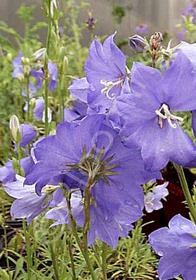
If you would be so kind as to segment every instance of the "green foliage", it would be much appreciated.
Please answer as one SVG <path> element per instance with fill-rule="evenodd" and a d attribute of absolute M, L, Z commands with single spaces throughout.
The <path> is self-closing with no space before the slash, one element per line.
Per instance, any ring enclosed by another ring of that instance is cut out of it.
<path fill-rule="evenodd" d="M 119 5 L 115 5 L 113 8 L 112 14 L 115 19 L 119 25 L 121 23 L 123 18 L 125 17 L 126 13 L 125 14 L 125 9 L 124 7 Z"/>

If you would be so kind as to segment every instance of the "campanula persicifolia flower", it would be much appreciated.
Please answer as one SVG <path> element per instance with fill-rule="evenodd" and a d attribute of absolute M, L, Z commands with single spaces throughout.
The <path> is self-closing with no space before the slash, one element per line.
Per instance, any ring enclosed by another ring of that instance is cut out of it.
<path fill-rule="evenodd" d="M 58 199 L 60 195 L 62 201 L 63 197 L 60 188 L 57 186 L 46 186 L 46 187 L 42 192 L 41 196 L 38 196 L 35 192 L 35 186 L 33 185 L 24 185 L 24 182 L 25 178 L 21 176 L 17 175 L 16 176 L 16 180 L 12 182 L 7 182 L 4 187 L 5 191 L 12 197 L 15 199 L 13 203 L 12 204 L 10 212 L 12 217 L 19 218 L 26 218 L 28 224 L 36 217 L 41 213 L 47 209 L 51 204 L 55 205 L 55 201 L 54 201 L 57 196 L 57 191 L 58 193 Z M 60 202 L 59 200 L 58 203 Z"/>
<path fill-rule="evenodd" d="M 159 229 L 153 232 L 149 236 L 149 241 L 152 247 L 155 251 L 161 258 L 159 262 L 158 270 L 159 278 L 161 280 L 168 280 L 176 277 L 181 275 L 184 280 L 195 280 L 196 276 L 196 226 L 194 223 L 178 214 L 171 219 L 169 223 L 169 228 L 165 227 Z"/>
<path fill-rule="evenodd" d="M 185 166 L 191 166 L 195 160 L 196 152 L 196 148 L 191 140 L 180 127 L 180 122 L 184 120 L 173 112 L 178 112 L 196 110 L 196 100 L 195 96 L 196 88 L 196 84 L 195 73 L 189 60 L 180 52 L 174 61 L 163 75 L 159 70 L 144 65 L 140 63 L 134 63 L 132 70 L 132 84 L 133 94 L 120 97 L 117 103 L 119 113 L 124 120 L 124 127 L 121 132 L 127 143 L 134 140 L 137 145 L 141 147 L 142 156 L 145 162 L 145 165 L 148 170 L 160 170 L 170 161 Z"/>
<path fill-rule="evenodd" d="M 141 34 L 142 35 L 146 35 L 147 34 L 149 30 L 148 29 L 148 25 L 146 24 L 141 24 L 135 27 L 135 32 Z"/>
<path fill-rule="evenodd" d="M 104 41 L 103 46 L 96 38 L 92 43 L 89 50 L 89 55 L 87 61 L 85 65 L 85 70 L 88 83 L 92 85 L 96 91 L 100 92 L 104 95 L 109 99 L 113 99 L 119 95 L 124 91 L 130 92 L 129 84 L 130 78 L 130 73 L 126 66 L 126 57 L 122 52 L 114 43 L 114 38 L 115 34 L 113 34 Z"/>
<path fill-rule="evenodd" d="M 125 236 L 132 227 L 130 222 L 136 219 L 142 215 L 141 211 L 144 205 L 143 197 L 143 193 L 140 185 L 150 179 L 160 176 L 159 172 L 152 173 L 145 171 L 140 152 L 134 145 L 128 149 L 122 143 L 120 137 L 105 120 L 105 116 L 99 114 L 84 118 L 80 123 L 63 123 L 58 126 L 56 135 L 49 136 L 38 142 L 35 146 L 33 154 L 36 162 L 30 174 L 26 177 L 25 184 L 35 184 L 36 192 L 40 195 L 43 187 L 49 183 L 55 185 L 61 183 L 72 189 L 80 189 L 82 196 L 90 179 L 91 185 L 90 191 L 91 199 L 91 205 L 90 209 L 91 215 L 91 227 L 89 235 L 93 234 L 92 241 L 97 237 L 114 246 L 116 245 L 119 236 Z M 98 228 L 103 227 L 104 219 L 107 220 L 108 229 L 103 229 L 104 233 L 99 233 Z M 111 235 L 107 233 L 111 227 Z"/>
<path fill-rule="evenodd" d="M 168 183 L 170 182 L 165 182 L 165 183 L 158 185 L 156 185 L 145 195 L 144 200 L 145 208 L 146 212 L 151 213 L 152 211 L 161 209 L 163 206 L 162 202 L 161 201 L 162 199 L 165 200 L 167 199 L 165 198 L 169 193 L 167 189 Z"/>

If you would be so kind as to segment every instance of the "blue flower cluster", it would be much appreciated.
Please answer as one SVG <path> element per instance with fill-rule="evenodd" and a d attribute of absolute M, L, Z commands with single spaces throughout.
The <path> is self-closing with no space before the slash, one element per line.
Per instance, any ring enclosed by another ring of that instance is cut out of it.
<path fill-rule="evenodd" d="M 0 180 L 4 183 L 6 192 L 15 198 L 10 213 L 17 218 L 26 217 L 28 222 L 49 208 L 45 218 L 55 220 L 54 225 L 62 224 L 70 222 L 68 205 L 64 195 L 68 190 L 72 193 L 70 202 L 72 214 L 78 226 L 83 227 L 86 221 L 85 212 L 85 201 L 89 194 L 90 212 L 90 225 L 88 233 L 88 244 L 92 245 L 97 237 L 113 247 L 117 244 L 119 237 L 125 237 L 133 227 L 133 223 L 142 217 L 144 205 L 144 195 L 141 185 L 155 178 L 161 178 L 160 170 L 164 168 L 169 161 L 187 167 L 196 166 L 196 147 L 190 137 L 185 133 L 180 125 L 183 119 L 177 112 L 192 112 L 193 118 L 193 130 L 196 131 L 196 74 L 195 45 L 182 43 L 175 52 L 168 68 L 163 73 L 154 68 L 135 62 L 130 70 L 126 67 L 126 57 L 114 42 L 115 33 L 107 38 L 102 45 L 96 38 L 91 44 L 88 58 L 85 65 L 86 77 L 74 80 L 69 88 L 73 101 L 72 108 L 64 110 L 65 122 L 58 125 L 55 134 L 41 139 L 34 143 L 28 163 L 29 167 L 21 160 L 21 167 L 24 171 L 25 177 L 18 176 L 13 169 L 11 162 L 0 168 Z M 161 280 L 166 280 L 181 274 L 185 280 L 194 280 L 196 276 L 196 226 L 189 220 L 177 215 L 170 221 L 169 228 L 160 229 L 152 233 L 149 240 L 153 248 L 161 257 L 159 268 L 159 276 Z M 168 194 L 164 184 L 150 194 L 155 206 L 147 206 L 148 212 L 162 207 L 160 200 Z M 14 77 L 23 74 L 19 56 L 14 63 Z M 51 72 L 50 90 L 54 89 L 57 78 L 57 71 L 53 68 Z M 38 84 L 44 73 L 31 73 L 36 79 Z M 24 136 L 19 145 L 23 146 L 29 135 Z M 23 125 L 22 129 L 23 133 L 27 127 Z M 39 120 L 41 115 L 38 109 Z"/>

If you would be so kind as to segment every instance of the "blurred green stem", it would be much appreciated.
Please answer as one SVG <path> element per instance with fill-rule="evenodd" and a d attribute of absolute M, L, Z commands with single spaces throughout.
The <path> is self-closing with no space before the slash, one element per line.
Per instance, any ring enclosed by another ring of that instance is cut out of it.
<path fill-rule="evenodd" d="M 68 245 L 68 249 L 70 257 L 71 264 L 72 274 L 72 279 L 74 280 L 78 279 L 76 277 L 75 268 L 73 255 L 72 250 L 72 244 L 69 238 L 71 238 L 71 234 L 69 234 L 67 241 Z"/>
<path fill-rule="evenodd" d="M 52 28 L 51 11 L 51 0 L 49 0 L 48 3 L 48 28 L 46 44 L 46 52 L 44 58 L 44 78 L 45 82 L 44 91 L 45 111 L 45 135 L 46 137 L 49 133 L 48 115 L 48 97 L 49 89 L 48 91 L 49 79 L 48 65 L 49 57 L 49 53 L 51 34 Z"/>
<path fill-rule="evenodd" d="M 196 208 L 193 202 L 189 189 L 184 172 L 182 166 L 181 166 L 177 164 L 173 163 L 178 175 L 181 185 L 182 189 L 186 199 L 191 215 L 196 225 Z"/>
<path fill-rule="evenodd" d="M 6 226 L 4 222 L 4 220 L 1 224 L 2 228 L 3 228 L 4 236 L 5 248 L 4 248 L 6 260 L 6 263 L 8 271 L 9 279 L 11 280 L 12 278 L 10 274 L 10 267 L 9 263 L 8 248 L 8 242 L 7 237 Z M 3 215 L 5 218 L 4 210 L 4 204 L 3 207 L 3 213 L 4 215 Z"/>
<path fill-rule="evenodd" d="M 106 263 L 107 255 L 107 244 L 103 242 L 102 245 L 102 266 L 103 280 L 107 280 L 107 261 Z"/>
<path fill-rule="evenodd" d="M 50 243 L 50 248 L 52 263 L 54 270 L 54 274 L 55 280 L 59 280 L 58 271 L 58 265 L 56 261 L 56 257 L 57 257 L 54 250 L 53 240 L 51 238 Z"/>
<path fill-rule="evenodd" d="M 26 92 L 27 106 L 27 119 L 26 117 L 28 123 L 30 119 L 30 100 L 29 85 L 29 75 L 27 75 L 26 78 Z"/>
<path fill-rule="evenodd" d="M 27 279 L 30 280 L 31 280 L 31 269 L 32 265 L 31 256 L 31 249 L 30 238 L 28 230 L 26 225 L 26 221 L 27 220 L 23 219 L 23 228 L 25 239 L 26 248 L 27 260 Z"/>
<path fill-rule="evenodd" d="M 94 272 L 94 270 L 90 261 L 88 250 L 88 247 L 85 247 L 85 245 L 82 246 L 80 239 L 77 232 L 77 226 L 74 218 L 71 211 L 71 201 L 70 203 L 71 195 L 71 191 L 67 197 L 66 196 L 67 201 L 67 205 L 69 218 L 70 220 L 71 230 L 75 238 L 81 252 L 86 262 L 88 268 L 90 272 L 92 279 L 93 280 L 97 280 L 97 278 Z"/>

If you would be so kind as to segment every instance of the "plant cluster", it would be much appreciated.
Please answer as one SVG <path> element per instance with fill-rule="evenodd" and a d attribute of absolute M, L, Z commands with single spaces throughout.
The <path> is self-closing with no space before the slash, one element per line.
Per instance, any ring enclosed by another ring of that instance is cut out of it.
<path fill-rule="evenodd" d="M 119 279 L 155 279 L 168 280 L 175 277 L 181 277 L 185 280 L 196 280 L 196 195 L 195 186 L 190 190 L 182 168 L 196 168 L 196 147 L 195 143 L 196 129 L 196 62 L 195 57 L 196 45 L 184 42 L 171 48 L 171 41 L 165 48 L 162 33 L 156 32 L 149 38 L 145 38 L 140 35 L 147 32 L 147 25 L 138 26 L 138 34 L 129 37 L 129 43 L 140 62 L 127 60 L 125 55 L 115 42 L 116 32 L 103 41 L 93 36 L 96 21 L 90 12 L 85 24 L 79 27 L 77 20 L 79 12 L 86 4 L 77 5 L 72 1 L 43 0 L 43 10 L 47 21 L 31 25 L 33 8 L 21 7 L 18 12 L 25 25 L 25 33 L 23 37 L 4 23 L 0 23 L 0 30 L 12 35 L 17 45 L 17 51 L 6 37 L 1 36 L 0 89 L 2 93 L 2 135 L 3 143 L 0 173 L 2 203 L 1 226 L 4 236 L 4 248 L 0 257 L 5 257 L 6 267 L 0 269 L 0 279 L 53 279 L 57 280 L 70 279 Z M 169 221 L 169 227 L 163 227 L 152 232 L 147 240 L 142 231 L 143 227 L 142 220 L 145 211 L 150 213 L 163 207 L 162 203 L 169 193 L 167 187 L 170 182 L 164 182 L 162 172 L 170 161 L 177 172 L 190 214 L 190 220 L 178 214 Z M 81 46 L 80 40 L 83 28 L 89 28 L 92 40 L 89 49 Z M 11 205 L 10 213 L 14 219 L 10 223 L 21 223 L 20 230 L 12 230 L 8 234 L 6 221 L 10 214 L 4 205 Z M 47 26 L 46 44 L 42 45 L 34 32 Z"/>

